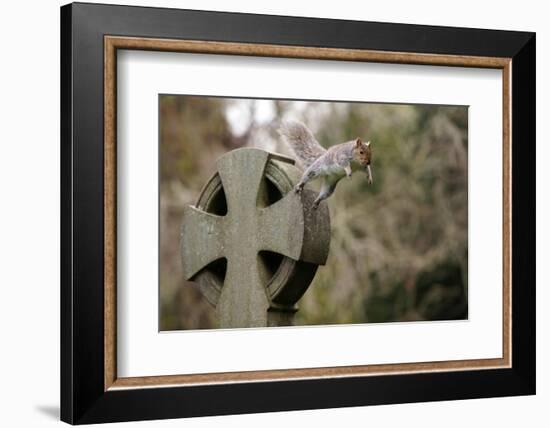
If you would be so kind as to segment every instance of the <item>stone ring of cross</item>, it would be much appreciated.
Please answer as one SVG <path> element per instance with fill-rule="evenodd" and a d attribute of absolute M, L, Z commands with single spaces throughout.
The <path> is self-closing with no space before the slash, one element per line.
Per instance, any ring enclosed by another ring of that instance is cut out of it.
<path fill-rule="evenodd" d="M 330 222 L 328 208 L 325 203 L 313 210 L 316 193 L 308 190 L 298 194 L 292 190 L 302 174 L 291 158 L 257 149 L 245 148 L 231 151 L 217 160 L 217 172 L 207 181 L 195 205 L 185 207 L 181 233 L 181 240 L 184 276 L 196 283 L 204 296 L 217 310 L 220 327 L 244 327 L 288 324 L 292 317 L 280 314 L 293 314 L 296 310 L 294 305 L 302 296 L 315 276 L 318 265 L 326 263 L 330 240 Z"/>

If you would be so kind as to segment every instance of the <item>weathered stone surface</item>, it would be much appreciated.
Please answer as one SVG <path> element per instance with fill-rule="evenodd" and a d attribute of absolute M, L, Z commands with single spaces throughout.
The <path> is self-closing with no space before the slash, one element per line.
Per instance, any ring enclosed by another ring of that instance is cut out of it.
<path fill-rule="evenodd" d="M 330 236 L 330 225 L 328 209 L 324 203 L 316 210 L 311 207 L 315 196 L 312 191 L 304 191 L 300 196 L 291 190 L 301 175 L 290 158 L 256 149 L 237 149 L 221 157 L 217 163 L 217 172 L 205 186 L 195 207 L 189 206 L 184 210 L 181 240 L 184 273 L 187 279 L 195 280 L 205 296 L 216 308 L 220 328 L 226 328 L 277 325 L 291 325 L 294 305 L 308 287 L 319 264 L 324 264 L 328 255 Z"/>

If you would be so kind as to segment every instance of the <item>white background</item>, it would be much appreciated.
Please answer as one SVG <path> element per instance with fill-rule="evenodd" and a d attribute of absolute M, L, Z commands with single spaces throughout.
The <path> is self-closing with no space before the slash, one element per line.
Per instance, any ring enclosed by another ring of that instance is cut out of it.
<path fill-rule="evenodd" d="M 4 2 L 0 14 L 0 30 L 2 34 L 2 61 L 0 85 L 1 125 L 0 183 L 2 208 L 0 212 L 0 283 L 2 287 L 0 322 L 2 337 L 0 358 L 1 400 L 0 424 L 10 427 L 38 427 L 58 425 L 59 386 L 59 43 L 59 1 Z M 549 66 L 550 36 L 544 2 L 525 0 L 521 2 L 494 2 L 465 1 L 444 4 L 439 1 L 411 1 L 361 2 L 350 0 L 335 2 L 299 2 L 288 0 L 249 2 L 243 0 L 161 1 L 126 1 L 133 4 L 367 20 L 537 31 L 537 123 L 538 229 L 537 283 L 538 396 L 522 397 L 325 410 L 134 423 L 123 426 L 221 427 L 328 426 L 353 426 L 462 427 L 490 425 L 502 427 L 547 426 L 550 419 L 547 410 L 550 399 L 550 368 L 545 363 L 549 358 L 550 318 L 543 302 L 548 301 L 550 228 L 544 218 L 550 218 L 550 202 L 547 189 L 550 179 L 550 170 L 543 162 L 550 158 L 548 117 L 550 113 L 546 100 L 549 95 Z"/>
<path fill-rule="evenodd" d="M 202 55 L 160 52 L 124 51 L 119 53 L 117 74 L 118 166 L 118 281 L 117 336 L 118 376 L 127 377 L 275 369 L 497 358 L 502 357 L 502 224 L 494 219 L 502 216 L 502 170 L 499 161 L 487 168 L 486 159 L 502 159 L 502 70 L 386 64 L 329 62 L 323 61 Z M 420 322 L 257 329 L 235 329 L 228 331 L 190 331 L 158 333 L 158 199 L 158 93 L 248 96 L 309 99 L 468 105 L 469 206 L 468 321 Z M 223 351 L 224 358 L 203 350 L 213 347 Z M 221 66 L 224 71 L 224 79 L 217 79 Z M 335 86 L 324 82 L 339 82 Z"/>

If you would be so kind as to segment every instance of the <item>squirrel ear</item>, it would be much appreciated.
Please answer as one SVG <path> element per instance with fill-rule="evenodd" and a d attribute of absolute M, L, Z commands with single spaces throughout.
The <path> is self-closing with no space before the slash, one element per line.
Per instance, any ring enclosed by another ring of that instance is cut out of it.
<path fill-rule="evenodd" d="M 371 143 L 369 140 L 366 144 L 367 147 L 369 147 Z"/>
<path fill-rule="evenodd" d="M 359 138 L 357 138 L 356 141 L 356 147 L 360 147 L 362 143 L 362 140 Z"/>

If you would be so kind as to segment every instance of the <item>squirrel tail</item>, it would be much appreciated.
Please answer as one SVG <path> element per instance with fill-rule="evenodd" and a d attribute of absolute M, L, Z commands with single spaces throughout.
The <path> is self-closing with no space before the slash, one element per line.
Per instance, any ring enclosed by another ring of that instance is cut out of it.
<path fill-rule="evenodd" d="M 316 159 L 323 155 L 326 151 L 313 136 L 311 132 L 303 123 L 294 120 L 283 122 L 279 129 L 279 133 L 283 139 L 290 147 L 296 156 L 305 168 L 309 167 Z"/>

